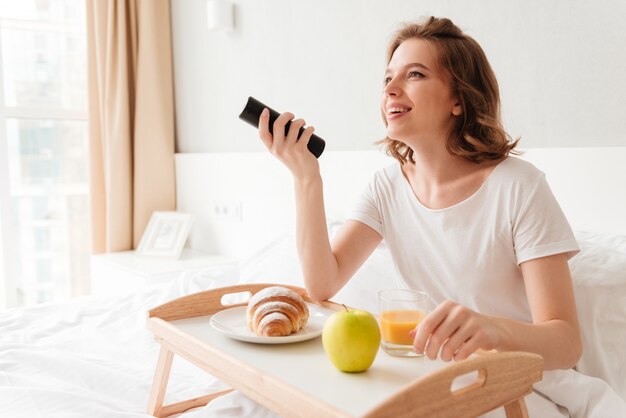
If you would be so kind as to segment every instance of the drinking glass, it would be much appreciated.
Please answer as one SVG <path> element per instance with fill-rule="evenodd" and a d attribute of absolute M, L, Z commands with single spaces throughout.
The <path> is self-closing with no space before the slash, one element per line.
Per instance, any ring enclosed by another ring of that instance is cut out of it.
<path fill-rule="evenodd" d="M 381 343 L 383 350 L 392 356 L 413 357 L 424 355 L 415 353 L 413 349 L 413 339 L 409 336 L 409 332 L 417 327 L 417 326 L 429 312 L 430 298 L 428 294 L 422 291 L 403 289 L 388 289 L 379 292 L 380 316 L 382 336 Z"/>

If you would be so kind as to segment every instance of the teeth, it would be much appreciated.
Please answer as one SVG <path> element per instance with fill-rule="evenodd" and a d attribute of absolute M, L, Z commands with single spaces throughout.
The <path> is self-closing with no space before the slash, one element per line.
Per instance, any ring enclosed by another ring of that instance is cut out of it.
<path fill-rule="evenodd" d="M 404 113 L 409 111 L 411 109 L 407 108 L 401 108 L 396 107 L 389 109 L 389 113 Z"/>

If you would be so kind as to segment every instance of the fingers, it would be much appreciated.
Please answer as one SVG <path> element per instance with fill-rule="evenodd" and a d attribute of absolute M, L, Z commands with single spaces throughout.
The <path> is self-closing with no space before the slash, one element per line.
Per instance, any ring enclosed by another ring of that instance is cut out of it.
<path fill-rule="evenodd" d="M 258 128 L 259 132 L 259 136 L 263 143 L 267 148 L 271 148 L 273 140 L 272 135 L 269 131 L 269 111 L 266 107 L 260 115 Z"/>
<path fill-rule="evenodd" d="M 419 324 L 414 341 L 414 348 L 416 353 L 420 354 L 424 353 L 428 339 L 439 325 L 444 321 L 447 316 L 453 302 L 447 301 L 441 304 Z"/>
<path fill-rule="evenodd" d="M 273 125 L 273 134 L 274 140 L 280 142 L 284 141 L 285 137 L 285 130 L 284 128 L 287 122 L 293 119 L 296 116 L 290 112 L 285 112 L 280 115 L 275 121 Z"/>
<path fill-rule="evenodd" d="M 306 122 L 300 118 L 294 120 L 294 114 L 290 112 L 285 112 L 278 116 L 272 125 L 270 131 L 270 117 L 268 109 L 264 109 L 260 116 L 258 128 L 260 137 L 263 143 L 270 152 L 281 161 L 294 173 L 296 173 L 296 167 L 302 167 L 301 161 L 303 157 L 306 160 L 313 156 L 307 151 L 307 145 L 313 133 L 315 128 L 311 126 L 302 130 L 301 136 L 299 131 L 305 126 Z M 289 124 L 287 133 L 285 133 L 285 127 Z"/>
<path fill-rule="evenodd" d="M 302 119 L 296 119 L 291 122 L 287 136 L 285 139 L 287 142 L 293 144 L 297 142 L 299 134 L 300 128 L 304 127 L 305 123 L 306 122 Z"/>
<path fill-rule="evenodd" d="M 463 306 L 455 304 L 447 304 L 449 309 L 445 318 L 442 323 L 438 326 L 429 339 L 428 345 L 426 352 L 430 359 L 435 359 L 440 352 L 443 360 L 449 361 L 460 344 L 470 337 L 473 328 L 469 329 L 468 324 L 473 313 L 471 310 Z M 451 349 L 452 353 L 448 353 Z M 444 349 L 449 346 L 446 350 Z"/>
<path fill-rule="evenodd" d="M 458 361 L 466 359 L 477 350 L 480 348 L 479 337 L 473 336 L 460 347 L 457 352 L 453 357 L 455 361 Z"/>
<path fill-rule="evenodd" d="M 315 129 L 313 126 L 308 126 L 310 127 L 305 128 L 304 132 L 303 132 L 298 141 L 298 145 L 306 147 L 307 146 L 310 139 L 313 134 Z"/>
<path fill-rule="evenodd" d="M 464 344 L 472 337 L 472 333 L 470 328 L 466 326 L 462 326 L 446 341 L 441 350 L 441 360 L 448 361 L 452 360 Z"/>
<path fill-rule="evenodd" d="M 480 348 L 490 347 L 494 345 L 492 335 L 495 331 L 486 319 L 479 314 L 466 307 L 450 301 L 446 301 L 441 304 L 429 315 L 410 334 L 414 340 L 414 349 L 416 353 L 426 355 L 429 359 L 434 360 L 438 357 L 445 361 L 456 360 L 463 360 Z"/>
<path fill-rule="evenodd" d="M 445 321 L 441 323 L 431 335 L 428 341 L 425 353 L 431 360 L 435 360 L 438 356 L 441 348 L 448 339 L 452 335 L 456 332 L 458 325 L 449 320 L 445 320 Z"/>
<path fill-rule="evenodd" d="M 259 120 L 258 131 L 259 129 L 259 136 L 265 146 L 269 149 L 276 143 L 280 143 L 284 142 L 285 136 L 285 126 L 288 121 L 294 119 L 294 113 L 286 112 L 280 115 L 274 122 L 272 126 L 272 133 L 269 129 L 269 109 L 265 108 L 261 113 Z"/>
<path fill-rule="evenodd" d="M 266 147 L 270 148 L 274 145 L 281 144 L 286 141 L 293 143 L 297 142 L 299 130 L 305 125 L 305 121 L 302 119 L 292 120 L 296 116 L 290 112 L 283 112 L 273 123 L 271 133 L 269 127 L 269 109 L 264 109 L 260 115 L 258 128 L 259 130 L 259 136 Z M 291 121 L 287 135 L 285 135 L 285 125 Z"/>

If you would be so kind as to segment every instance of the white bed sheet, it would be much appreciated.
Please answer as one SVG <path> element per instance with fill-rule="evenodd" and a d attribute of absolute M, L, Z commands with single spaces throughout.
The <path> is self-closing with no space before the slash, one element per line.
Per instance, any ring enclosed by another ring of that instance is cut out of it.
<path fill-rule="evenodd" d="M 152 335 L 146 328 L 147 310 L 174 298 L 210 288 L 235 284 L 236 267 L 185 272 L 170 286 L 120 298 L 82 298 L 61 304 L 47 304 L 25 309 L 15 309 L 0 315 L 0 416 L 13 418 L 60 417 L 148 417 L 145 411 L 158 355 L 158 347 Z M 226 388 L 222 383 L 179 357 L 175 357 L 170 381 L 166 395 L 166 403 L 177 402 Z"/>
<path fill-rule="evenodd" d="M 577 232 L 577 238 L 582 251 L 569 262 L 574 284 L 574 288 L 583 343 L 583 355 L 576 367 L 581 373 L 602 378 L 618 392 L 622 398 L 626 400 L 626 358 L 624 347 L 626 347 L 626 236 L 581 232 Z"/>
<path fill-rule="evenodd" d="M 237 268 L 232 266 L 185 272 L 169 286 L 121 298 L 83 298 L 61 304 L 50 304 L 0 313 L 0 417 L 148 417 L 145 411 L 159 348 L 145 326 L 147 310 L 173 298 L 211 288 L 251 282 L 277 282 L 302 285 L 302 276 L 297 260 L 293 234 L 287 234 L 271 243 Z M 583 249 L 572 269 L 577 287 L 577 297 L 582 298 L 583 328 L 593 330 L 584 334 L 588 358 L 581 360 L 582 371 L 606 379 L 617 389 L 623 389 L 625 360 L 616 350 L 626 344 L 626 304 L 609 307 L 592 305 L 593 295 L 604 297 L 626 295 L 626 269 L 626 238 L 580 233 L 579 238 Z M 615 417 L 626 416 L 626 405 L 603 381 L 569 371 L 546 373 L 545 380 L 535 387 L 540 391 L 526 398 L 531 417 Z M 381 246 L 333 300 L 377 312 L 376 290 L 397 285 L 397 275 L 391 266 L 388 252 Z M 224 389 L 226 385 L 175 355 L 165 402 L 172 403 Z M 185 417 L 243 417 L 268 418 L 277 416 L 236 391 L 215 400 L 205 407 L 180 414 Z M 603 333 L 607 321 L 623 332 Z M 504 416 L 502 410 L 489 414 L 490 418 Z M 588 356 L 599 351 L 601 356 Z M 568 410 L 557 405 L 568 405 Z"/>

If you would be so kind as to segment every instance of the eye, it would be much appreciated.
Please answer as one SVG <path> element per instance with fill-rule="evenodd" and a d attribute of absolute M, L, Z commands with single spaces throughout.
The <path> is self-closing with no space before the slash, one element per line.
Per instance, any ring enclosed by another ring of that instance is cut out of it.
<path fill-rule="evenodd" d="M 383 83 L 383 85 L 387 85 L 391 80 L 391 77 L 385 77 Z"/>
<path fill-rule="evenodd" d="M 410 71 L 408 74 L 409 78 L 412 77 L 423 78 L 424 76 L 423 74 L 417 71 Z"/>

